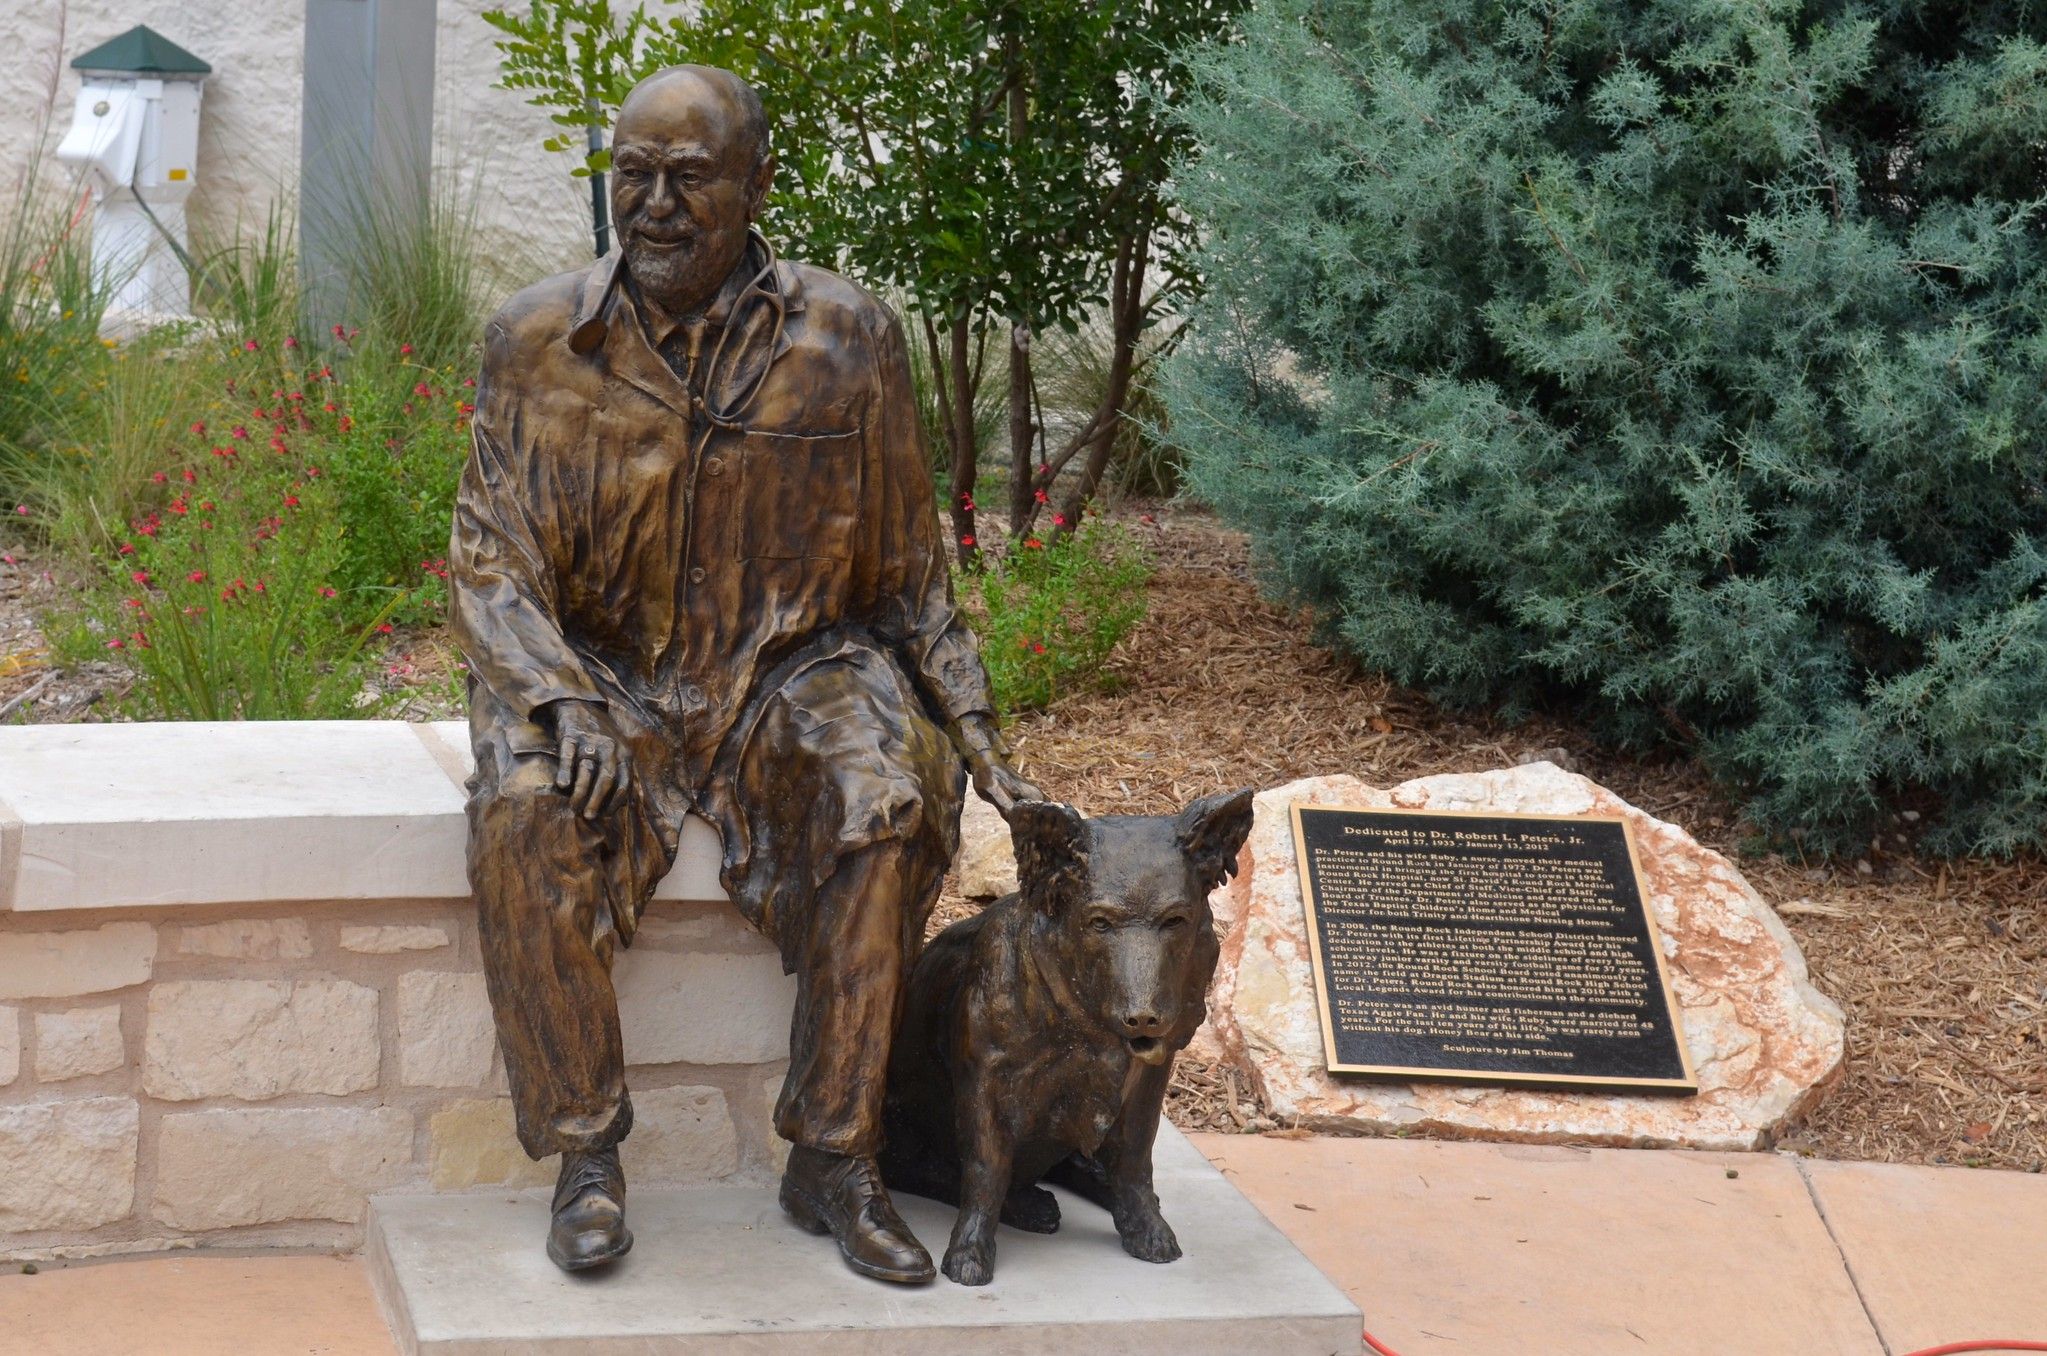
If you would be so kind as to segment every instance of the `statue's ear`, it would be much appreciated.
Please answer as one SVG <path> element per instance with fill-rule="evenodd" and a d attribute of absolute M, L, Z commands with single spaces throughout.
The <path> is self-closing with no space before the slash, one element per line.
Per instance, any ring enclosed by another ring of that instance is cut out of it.
<path fill-rule="evenodd" d="M 1204 890 L 1213 890 L 1235 873 L 1238 855 L 1253 825 L 1253 789 L 1246 788 L 1200 798 L 1186 808 L 1177 819 L 1177 842 L 1194 867 Z"/>
<path fill-rule="evenodd" d="M 763 155 L 760 163 L 755 169 L 748 187 L 748 220 L 751 224 L 758 218 L 770 190 L 777 165 L 773 155 Z"/>
<path fill-rule="evenodd" d="M 1021 801 L 1012 807 L 1009 818 L 1022 898 L 1028 906 L 1054 914 L 1069 899 L 1085 891 L 1088 875 L 1088 834 L 1084 818 L 1072 807 L 1052 801 Z"/>

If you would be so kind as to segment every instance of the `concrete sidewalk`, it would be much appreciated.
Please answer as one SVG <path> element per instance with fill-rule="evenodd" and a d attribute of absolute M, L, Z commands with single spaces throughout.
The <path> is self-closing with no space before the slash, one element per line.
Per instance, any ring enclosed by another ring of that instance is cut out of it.
<path fill-rule="evenodd" d="M 1375 1337 L 1407 1356 L 1890 1356 L 1967 1338 L 2047 1339 L 2047 1179 L 2021 1174 L 1796 1161 L 1788 1157 L 1586 1150 L 1413 1141 L 1194 1136 L 1195 1142 L 1255 1204 L 1358 1302 Z M 175 1256 L 0 1276 L 0 1356 L 392 1356 L 363 1268 L 356 1258 Z"/>

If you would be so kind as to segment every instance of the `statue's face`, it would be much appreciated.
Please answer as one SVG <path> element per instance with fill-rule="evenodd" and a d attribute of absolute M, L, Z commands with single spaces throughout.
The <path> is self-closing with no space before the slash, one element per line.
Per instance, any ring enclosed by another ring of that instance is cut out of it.
<path fill-rule="evenodd" d="M 748 228 L 760 208 L 772 168 L 748 131 L 745 113 L 726 81 L 685 69 L 649 79 L 626 99 L 614 137 L 612 207 L 625 263 L 635 284 L 670 313 L 687 314 L 707 304 L 744 254 Z"/>

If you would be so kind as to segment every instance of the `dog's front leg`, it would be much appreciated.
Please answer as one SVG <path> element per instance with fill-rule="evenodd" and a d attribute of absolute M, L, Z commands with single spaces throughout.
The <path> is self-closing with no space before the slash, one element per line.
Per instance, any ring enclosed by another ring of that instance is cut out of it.
<path fill-rule="evenodd" d="M 1174 1233 L 1162 1215 L 1153 1184 L 1152 1153 L 1170 1073 L 1170 1064 L 1142 1067 L 1127 1092 L 1118 1124 L 1111 1130 L 1103 1155 L 1108 1181 L 1110 1210 L 1122 1244 L 1131 1256 L 1154 1263 L 1172 1262 L 1183 1255 Z"/>
<path fill-rule="evenodd" d="M 961 1157 L 960 1208 L 941 1269 L 950 1279 L 964 1286 L 986 1285 L 993 1277 L 998 1216 L 1010 1185 L 1013 1140 L 998 1115 L 996 1090 L 987 1079 L 973 1078 L 963 1086 L 958 1110 Z"/>

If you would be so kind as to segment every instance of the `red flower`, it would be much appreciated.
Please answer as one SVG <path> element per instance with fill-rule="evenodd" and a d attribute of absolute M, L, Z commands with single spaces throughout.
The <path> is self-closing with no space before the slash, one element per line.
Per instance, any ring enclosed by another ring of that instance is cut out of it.
<path fill-rule="evenodd" d="M 402 355 L 408 355 L 412 354 L 414 350 L 412 344 L 408 343 L 402 343 L 399 350 Z"/>
<path fill-rule="evenodd" d="M 1037 469 L 1037 474 L 1041 476 L 1049 475 L 1051 470 L 1049 463 L 1041 463 Z"/>
<path fill-rule="evenodd" d="M 476 382 L 474 378 L 466 378 L 463 383 L 464 386 L 468 388 L 473 388 L 476 386 Z"/>
<path fill-rule="evenodd" d="M 967 548 L 973 548 L 976 544 L 976 539 L 971 533 L 960 537 L 960 545 Z"/>
<path fill-rule="evenodd" d="M 342 415 L 339 422 L 339 428 L 341 432 L 349 432 L 352 428 L 352 418 L 347 415 Z"/>
<path fill-rule="evenodd" d="M 181 472 L 182 479 L 187 483 L 196 483 L 197 477 L 196 472 L 190 468 L 184 468 Z"/>
<path fill-rule="evenodd" d="M 26 504 L 18 504 L 15 511 L 17 515 L 24 516 L 29 516 L 30 510 Z"/>
<path fill-rule="evenodd" d="M 287 492 L 284 497 L 284 503 L 287 508 L 295 508 L 300 506 L 300 499 L 295 495 Z"/>
<path fill-rule="evenodd" d="M 246 426 L 238 425 L 231 430 L 231 437 L 238 440 L 246 440 L 249 436 Z"/>
<path fill-rule="evenodd" d="M 1140 521 L 1146 524 L 1156 524 L 1156 516 L 1150 513 L 1140 514 Z"/>
<path fill-rule="evenodd" d="M 196 421 L 191 424 L 190 429 L 191 433 L 197 436 L 204 436 L 206 428 L 204 421 Z"/>
<path fill-rule="evenodd" d="M 183 516 L 189 512 L 189 505 L 185 496 L 182 495 L 167 506 L 172 513 Z"/>
<path fill-rule="evenodd" d="M 137 548 L 131 543 L 123 543 L 118 549 L 117 554 L 125 556 L 134 554 Z"/>
<path fill-rule="evenodd" d="M 201 583 L 205 581 L 206 577 L 205 571 L 201 570 L 194 570 L 187 575 L 188 582 L 195 583 Z"/>
<path fill-rule="evenodd" d="M 1044 543 L 1036 537 L 1030 537 L 1025 540 L 1023 544 L 1027 549 L 1042 549 Z"/>
<path fill-rule="evenodd" d="M 1064 527 L 1068 525 L 1068 521 L 1063 514 L 1054 514 L 1053 521 L 1056 527 Z"/>
<path fill-rule="evenodd" d="M 131 573 L 131 580 L 138 585 L 147 585 L 150 581 L 151 576 L 147 570 L 136 570 Z"/>
<path fill-rule="evenodd" d="M 129 598 L 124 600 L 126 605 L 132 609 L 140 610 L 145 606 L 144 601 L 138 598 Z"/>
<path fill-rule="evenodd" d="M 167 483 L 168 477 L 166 473 L 160 471 L 152 474 L 152 479 L 154 483 L 161 484 Z"/>
<path fill-rule="evenodd" d="M 379 625 L 376 629 L 381 634 L 392 634 L 395 628 L 392 623 L 386 622 Z"/>
<path fill-rule="evenodd" d="M 299 341 L 294 337 L 288 336 L 284 341 L 283 346 L 287 349 L 295 349 L 299 347 Z"/>
<path fill-rule="evenodd" d="M 345 338 L 344 326 L 340 323 L 335 323 L 332 327 L 332 332 L 336 338 Z"/>
<path fill-rule="evenodd" d="M 474 404 L 467 402 L 458 402 L 458 412 L 462 415 L 466 416 L 472 414 L 476 408 Z"/>
<path fill-rule="evenodd" d="M 427 382 L 421 381 L 414 386 L 414 394 L 423 397 L 431 396 L 431 389 Z"/>
<path fill-rule="evenodd" d="M 125 649 L 125 642 L 119 638 L 106 641 L 106 648 L 113 650 Z"/>
<path fill-rule="evenodd" d="M 1041 655 L 1046 653 L 1046 647 L 1040 642 L 1034 642 L 1031 648 L 1033 653 Z"/>
<path fill-rule="evenodd" d="M 255 340 L 251 339 L 246 341 L 243 346 L 245 351 L 257 351 L 259 346 Z"/>
<path fill-rule="evenodd" d="M 332 599 L 338 596 L 337 592 L 334 588 L 326 586 L 320 586 L 317 591 L 320 597 Z"/>
<path fill-rule="evenodd" d="M 324 403 L 323 410 L 330 413 L 337 411 L 338 407 L 334 402 L 329 401 Z"/>
<path fill-rule="evenodd" d="M 1047 492 L 1041 488 L 1034 491 L 1035 502 L 1041 505 L 1046 504 L 1050 501 Z"/>
<path fill-rule="evenodd" d="M 270 446 L 275 453 L 279 455 L 284 455 L 287 451 L 287 447 L 281 437 L 274 437 L 270 442 Z"/>

